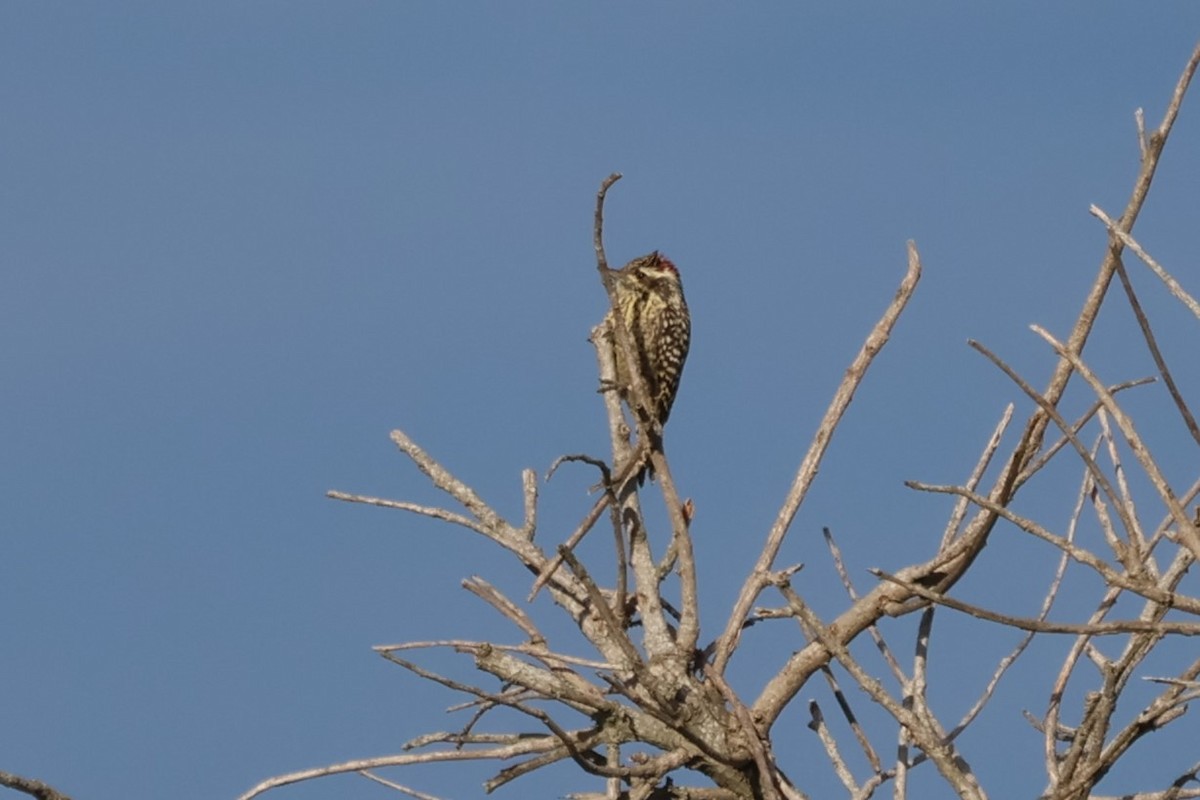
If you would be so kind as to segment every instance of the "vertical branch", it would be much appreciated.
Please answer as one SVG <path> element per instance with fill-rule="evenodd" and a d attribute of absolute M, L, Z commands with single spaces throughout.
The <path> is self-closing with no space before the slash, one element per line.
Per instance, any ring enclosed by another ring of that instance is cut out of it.
<path fill-rule="evenodd" d="M 618 485 L 608 491 L 614 494 L 612 520 L 614 536 L 621 540 L 619 546 L 623 548 L 626 544 L 624 530 L 628 528 L 629 564 L 633 572 L 638 611 L 644 630 L 644 644 L 649 654 L 668 653 L 673 647 L 673 642 L 661 603 L 656 581 L 647 576 L 655 570 L 644 536 L 633 527 L 641 528 L 642 515 L 638 494 L 634 489 L 636 481 L 617 478 Z M 623 432 L 624 419 L 619 398 L 615 392 L 605 392 L 604 400 L 610 424 L 610 438 L 616 464 L 631 464 L 633 456 L 627 439 Z M 617 380 L 612 342 L 597 327 L 591 336 L 596 350 L 601 382 L 613 383 Z M 622 619 L 626 619 L 627 611 L 623 607 L 617 611 Z M 619 468 L 613 471 L 619 473 L 623 470 Z"/>
<path fill-rule="evenodd" d="M 679 629 L 674 646 L 677 655 L 686 661 L 690 661 L 695 650 L 699 632 L 697 587 L 693 550 L 682 508 L 666 459 L 661 452 L 651 450 L 648 454 L 652 461 L 662 490 L 673 533 L 672 542 L 678 554 L 682 606 Z M 639 603 L 653 604 L 648 608 L 640 606 L 644 621 L 647 613 L 654 613 L 658 603 L 658 581 L 649 579 L 655 574 L 647 541 L 631 535 L 631 559 L 639 588 Z M 594 217 L 593 242 L 599 271 L 612 309 L 618 309 L 616 290 L 603 245 L 603 208 L 608 189 L 623 176 L 619 173 L 611 173 L 602 183 L 597 195 Z M 614 312 L 612 336 L 631 367 L 628 371 L 633 404 L 642 408 L 650 408 L 645 379 L 638 368 L 632 338 L 622 314 Z M 622 520 L 626 518 L 626 504 L 636 503 L 632 487 L 619 479 Z M 633 413 L 638 428 L 639 448 L 652 441 L 643 413 Z M 642 556 L 650 560 L 648 569 L 639 568 Z M 623 464 L 615 464 L 614 473 L 624 476 Z M 639 557 L 632 556 L 632 547 L 639 550 Z M 637 520 L 642 520 L 640 510 L 635 512 Z M 654 634 L 653 627 L 647 627 L 647 634 Z M 622 419 L 617 402 L 617 419 Z M 597 348 L 603 347 L 603 342 L 597 341 Z M 618 446 L 617 452 L 624 451 L 624 447 Z M 657 627 L 658 622 L 647 622 Z"/>
<path fill-rule="evenodd" d="M 699 635 L 698 592 L 693 548 L 687 521 L 684 517 L 683 506 L 680 500 L 666 459 L 661 452 L 652 452 L 651 456 L 663 495 L 664 501 L 673 532 L 672 544 L 676 549 L 679 562 L 678 570 L 680 581 L 681 610 L 677 649 L 680 656 L 689 662 L 695 652 Z"/>
<path fill-rule="evenodd" d="M 607 191 L 618 181 L 623 177 L 621 173 L 614 172 L 604 179 L 598 191 L 594 215 L 593 243 L 598 265 L 611 299 L 613 295 L 610 275 L 607 274 L 608 266 L 603 243 L 603 209 Z"/>
<path fill-rule="evenodd" d="M 638 609 L 645 631 L 645 645 L 651 655 L 672 652 L 675 646 L 661 605 L 654 565 L 642 527 L 642 514 L 633 481 L 626 478 L 626 466 L 633 466 L 637 456 L 630 453 L 627 437 L 621 434 L 624 419 L 616 393 L 608 392 L 606 398 L 614 456 L 614 473 L 619 476 L 616 489 L 620 522 L 630 527 L 630 559 L 637 588 Z M 614 384 L 616 376 L 613 347 L 620 347 L 626 356 L 626 363 L 635 366 L 629 370 L 634 403 L 645 408 L 647 395 L 644 377 L 636 367 L 639 361 L 632 356 L 634 350 L 631 336 L 622 314 L 614 312 L 619 308 L 614 281 L 608 265 L 603 243 L 603 210 L 607 192 L 622 176 L 613 172 L 603 181 L 597 194 L 594 218 L 593 242 L 597 259 L 597 267 L 614 313 L 611 335 L 616 341 L 608 341 L 604 331 L 598 328 L 592 332 L 600 363 L 602 379 Z M 639 443 L 650 442 L 641 415 L 634 413 L 639 429 Z M 668 475 L 659 480 L 670 480 Z"/>

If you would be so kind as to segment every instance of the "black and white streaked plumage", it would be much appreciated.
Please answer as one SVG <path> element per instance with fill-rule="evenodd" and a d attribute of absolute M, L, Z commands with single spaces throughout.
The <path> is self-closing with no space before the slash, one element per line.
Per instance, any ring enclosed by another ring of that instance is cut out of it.
<path fill-rule="evenodd" d="M 666 423 L 675 399 L 690 343 L 690 317 L 676 266 L 657 250 L 632 261 L 613 273 L 617 307 L 631 336 L 631 343 L 639 362 L 639 370 L 646 384 L 648 411 L 660 427 Z M 613 338 L 618 391 L 631 409 L 635 407 L 631 380 L 624 353 L 614 329 L 613 310 L 609 310 L 604 322 Z"/>

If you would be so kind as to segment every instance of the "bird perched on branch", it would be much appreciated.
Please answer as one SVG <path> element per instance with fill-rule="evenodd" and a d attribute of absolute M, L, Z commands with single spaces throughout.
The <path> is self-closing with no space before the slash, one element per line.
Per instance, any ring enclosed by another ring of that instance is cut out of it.
<path fill-rule="evenodd" d="M 678 271 L 674 263 L 655 251 L 633 260 L 612 274 L 616 298 L 615 311 L 620 314 L 628 331 L 640 374 L 645 382 L 648 422 L 657 424 L 659 430 L 666 423 L 675 399 L 682 371 L 689 350 L 691 322 Z M 610 310 L 603 323 L 613 340 L 616 372 L 616 388 L 627 405 L 637 413 L 638 409 L 627 359 L 615 329 L 614 308 Z"/>

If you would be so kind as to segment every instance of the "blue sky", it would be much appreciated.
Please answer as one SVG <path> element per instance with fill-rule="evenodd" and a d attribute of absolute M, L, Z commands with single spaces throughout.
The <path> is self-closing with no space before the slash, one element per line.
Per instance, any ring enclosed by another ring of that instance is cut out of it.
<path fill-rule="evenodd" d="M 373 654 L 370 645 L 414 639 L 516 635 L 457 585 L 477 573 L 521 597 L 529 579 L 472 534 L 388 511 L 339 504 L 322 496 L 330 488 L 431 503 L 441 500 L 387 440 L 400 427 L 504 512 L 519 515 L 521 468 L 544 470 L 559 453 L 604 451 L 604 424 L 587 332 L 605 311 L 589 239 L 594 190 L 609 171 L 626 174 L 609 196 L 607 245 L 614 262 L 660 248 L 681 267 L 694 320 L 693 348 L 666 440 L 681 491 L 693 498 L 706 640 L 718 631 L 835 385 L 904 273 L 906 239 L 916 239 L 927 270 L 921 288 L 847 418 L 781 559 L 809 564 L 797 585 L 825 615 L 844 606 L 819 535 L 826 524 L 837 533 L 861 587 L 869 565 L 895 569 L 933 552 L 949 503 L 905 490 L 902 480 L 961 481 L 1007 401 L 1029 412 L 1015 388 L 964 344 L 979 338 L 1042 385 L 1052 362 L 1028 323 L 1065 335 L 1104 252 L 1104 234 L 1087 205 L 1121 212 L 1137 167 L 1134 108 L 1156 123 L 1200 30 L 1200 7 L 1190 3 L 837 4 L 7 3 L 0 13 L 0 454 L 5 651 L 0 666 L 2 768 L 44 779 L 76 797 L 232 797 L 270 774 L 388 752 L 416 734 L 462 723 L 441 713 L 458 698 L 431 691 Z M 1137 235 L 1186 283 L 1200 240 L 1195 215 L 1200 127 L 1195 97 L 1182 114 Z M 1001 755 L 981 736 L 963 744 L 994 796 L 1031 796 L 1041 788 L 1039 741 L 1018 714 L 1045 704 L 1045 675 L 1031 669 L 1005 683 L 989 723 L 1012 740 Z M 1017 614 L 1033 611 L 1054 556 L 1008 530 L 963 594 Z M 1014 636 L 944 615 L 941 701 L 954 720 L 982 685 L 958 660 L 999 658 Z M 1095 339 L 1097 368 L 1112 382 L 1152 372 L 1126 312 L 1112 304 Z M 542 544 L 552 546 L 586 510 L 592 474 L 567 469 L 543 489 Z M 1195 322 L 1135 271 L 1186 390 L 1198 388 L 1187 342 Z M 1172 477 L 1185 485 L 1195 474 L 1159 387 L 1135 399 Z M 445 797 L 477 796 L 485 771 L 459 767 L 395 773 L 395 779 Z M 735 669 L 735 684 L 750 696 L 798 640 L 778 627 L 775 644 Z M 387 790 L 351 776 L 278 791 L 279 798 L 382 797 Z M 1072 467 L 1025 509 L 1053 526 L 1065 521 L 1078 472 Z M 550 796 L 594 787 L 563 770 L 508 789 L 501 797 Z M 785 740 L 800 752 L 812 745 L 798 706 Z M 466 665 L 435 653 L 427 663 L 466 677 Z M 1162 747 L 1166 775 L 1192 760 Z M 1034 652 L 1053 666 L 1062 644 L 1046 640 Z M 544 595 L 535 610 L 553 631 L 553 612 Z"/>

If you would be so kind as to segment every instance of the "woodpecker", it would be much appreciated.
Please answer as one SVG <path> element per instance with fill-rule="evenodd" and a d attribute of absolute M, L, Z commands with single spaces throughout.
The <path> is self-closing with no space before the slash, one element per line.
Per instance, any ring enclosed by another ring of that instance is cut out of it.
<path fill-rule="evenodd" d="M 656 422 L 660 429 L 666 423 L 676 396 L 683 367 L 689 350 L 691 325 L 678 270 L 669 259 L 655 251 L 631 261 L 613 274 L 616 302 L 616 312 L 620 313 L 630 335 L 631 343 L 647 392 L 649 422 Z M 613 341 L 618 392 L 629 407 L 636 411 L 631 379 L 624 351 L 615 332 L 614 310 L 610 309 L 603 323 Z"/>

